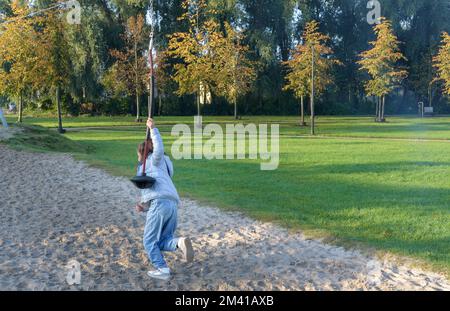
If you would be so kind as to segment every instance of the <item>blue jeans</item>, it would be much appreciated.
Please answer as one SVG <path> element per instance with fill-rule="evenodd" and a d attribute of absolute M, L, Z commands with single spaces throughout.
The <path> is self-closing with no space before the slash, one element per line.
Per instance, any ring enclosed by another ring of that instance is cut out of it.
<path fill-rule="evenodd" d="M 144 247 L 152 264 L 158 269 L 161 268 L 167 268 L 167 264 L 162 254 L 163 251 L 175 251 L 177 248 L 178 239 L 173 237 L 177 226 L 177 202 L 169 199 L 156 199 L 151 202 L 150 208 L 147 214 L 143 240 Z"/>

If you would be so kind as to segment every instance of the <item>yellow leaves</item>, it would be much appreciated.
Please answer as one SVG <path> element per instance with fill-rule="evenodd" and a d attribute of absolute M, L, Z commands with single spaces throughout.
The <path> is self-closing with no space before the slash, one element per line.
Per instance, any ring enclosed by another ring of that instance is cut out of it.
<path fill-rule="evenodd" d="M 248 59 L 247 55 L 250 47 L 241 44 L 243 37 L 242 32 L 236 30 L 228 23 L 224 22 L 225 34 L 219 33 L 214 42 L 215 49 L 214 62 L 216 65 L 216 70 L 215 85 L 217 94 L 225 97 L 231 102 L 235 102 L 239 97 L 249 92 L 256 78 L 256 63 Z"/>
<path fill-rule="evenodd" d="M 399 47 L 400 43 L 392 30 L 392 25 L 390 21 L 384 18 L 381 18 L 381 23 L 375 26 L 374 31 L 377 37 L 376 41 L 370 42 L 372 49 L 365 51 L 360 54 L 361 60 L 357 63 L 362 67 L 359 69 L 367 71 L 371 78 L 365 85 L 366 91 L 368 95 L 381 96 L 386 95 L 408 75 L 407 71 L 398 67 L 396 63 L 401 60 L 406 60 Z"/>
<path fill-rule="evenodd" d="M 318 95 L 323 93 L 328 85 L 332 84 L 333 80 L 331 73 L 332 66 L 342 64 L 337 60 L 329 58 L 334 52 L 326 45 L 329 40 L 328 36 L 319 32 L 319 22 L 312 21 L 305 25 L 305 30 L 302 38 L 303 44 L 297 45 L 293 52 L 291 59 L 283 63 L 288 69 L 288 73 L 286 76 L 286 84 L 283 90 L 291 90 L 297 98 L 301 98 L 310 94 L 310 89 L 312 70 L 312 50 L 314 47 L 315 57 L 315 89 Z"/>
<path fill-rule="evenodd" d="M 438 78 L 436 79 L 443 81 L 444 85 L 444 92 L 448 95 L 450 95 L 450 36 L 446 31 L 442 35 L 442 39 L 440 48 L 437 55 L 433 58 L 434 66 L 437 70 Z"/>
<path fill-rule="evenodd" d="M 168 56 L 179 60 L 181 62 L 174 66 L 175 72 L 173 79 L 178 83 L 179 89 L 177 95 L 198 93 L 200 83 L 208 87 L 214 83 L 214 77 L 213 70 L 215 65 L 213 59 L 217 37 L 218 28 L 218 24 L 211 20 L 201 24 L 197 31 L 191 23 L 190 31 L 174 33 L 169 37 L 168 52 Z"/>
<path fill-rule="evenodd" d="M 177 20 L 187 20 L 192 28 L 198 28 L 200 21 L 200 17 L 208 15 L 214 15 L 215 13 L 211 10 L 207 10 L 207 0 L 184 0 L 182 3 L 182 7 L 185 12 Z"/>
<path fill-rule="evenodd" d="M 255 64 L 247 58 L 248 47 L 241 44 L 242 34 L 234 29 L 229 23 L 224 23 L 225 32 L 221 31 L 218 23 L 211 19 L 200 24 L 197 31 L 191 28 L 188 32 L 182 33 L 176 33 L 170 36 L 168 55 L 181 61 L 173 67 L 175 69 L 174 80 L 179 84 L 178 95 L 198 93 L 200 85 L 204 85 L 207 89 L 213 89 L 217 95 L 226 97 L 230 101 L 234 102 L 241 95 L 247 93 L 256 77 Z"/>
<path fill-rule="evenodd" d="M 138 16 L 132 16 L 127 20 L 126 25 L 125 33 L 123 37 L 124 41 L 128 44 L 127 45 L 132 47 L 136 43 L 141 44 L 148 36 L 147 32 L 145 30 L 145 20 L 143 15 L 139 14 Z"/>
<path fill-rule="evenodd" d="M 1 26 L 0 37 L 0 78 L 2 82 L 0 86 L 0 93 L 16 96 L 28 87 L 36 87 L 40 82 L 44 73 L 41 60 L 44 57 L 45 47 L 40 45 L 41 34 L 35 29 L 35 25 L 39 22 L 40 18 L 25 18 L 30 12 L 26 5 L 22 5 L 17 1 L 12 3 L 13 16 L 6 19 L 6 23 Z"/>
<path fill-rule="evenodd" d="M 326 50 L 330 50 L 326 47 L 325 43 L 329 40 L 329 36 L 321 33 L 319 31 L 319 23 L 314 20 L 306 24 L 304 33 L 303 37 L 305 41 L 306 45 L 310 46 L 313 45 L 322 46 L 320 47 Z"/>

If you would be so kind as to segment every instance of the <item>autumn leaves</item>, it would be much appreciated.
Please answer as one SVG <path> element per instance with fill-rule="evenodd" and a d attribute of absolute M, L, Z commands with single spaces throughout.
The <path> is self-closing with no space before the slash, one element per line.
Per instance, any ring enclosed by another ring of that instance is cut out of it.
<path fill-rule="evenodd" d="M 342 64 L 337 60 L 333 58 L 333 50 L 328 46 L 330 38 L 319 32 L 319 25 L 315 20 L 306 25 L 302 41 L 293 51 L 291 59 L 284 63 L 289 71 L 286 77 L 286 85 L 284 89 L 293 91 L 294 95 L 301 100 L 301 125 L 305 125 L 303 107 L 303 99 L 307 96 L 311 96 L 311 110 L 313 110 L 313 99 L 310 94 L 314 91 L 316 95 L 320 95 L 333 81 L 333 66 Z M 388 19 L 381 18 L 380 23 L 374 26 L 376 41 L 370 42 L 371 48 L 361 53 L 359 62 L 360 69 L 369 75 L 365 85 L 366 95 L 377 97 L 376 106 L 376 122 L 385 122 L 385 97 L 391 92 L 408 76 L 407 68 L 398 63 L 406 60 L 400 49 L 400 43 L 393 31 L 392 24 Z M 450 95 L 450 36 L 444 32 L 442 44 L 438 54 L 434 59 L 434 65 L 437 70 L 438 76 L 435 80 L 442 80 L 445 85 L 445 91 Z M 313 71 L 314 73 L 314 88 L 311 87 Z"/>

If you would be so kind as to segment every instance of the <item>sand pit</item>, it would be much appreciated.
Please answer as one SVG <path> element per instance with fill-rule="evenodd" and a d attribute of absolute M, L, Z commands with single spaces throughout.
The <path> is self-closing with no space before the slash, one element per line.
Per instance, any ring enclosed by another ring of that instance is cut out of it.
<path fill-rule="evenodd" d="M 0 290 L 450 290 L 450 283 L 443 276 L 367 256 L 357 250 L 348 250 L 306 238 L 300 234 L 291 234 L 277 226 L 258 222 L 236 213 L 224 212 L 212 207 L 202 206 L 191 200 L 183 200 L 183 205 L 179 210 L 179 233 L 193 237 L 196 259 L 191 265 L 181 262 L 179 253 L 167 254 L 168 261 L 174 272 L 173 278 L 167 282 L 149 279 L 146 275 L 149 264 L 142 246 L 144 216 L 136 214 L 133 207 L 138 194 L 127 179 L 110 176 L 101 170 L 92 168 L 65 155 L 16 152 L 0 144 L 0 187 L 1 191 L 0 208 Z M 67 263 L 71 260 L 77 260 L 81 266 L 81 284 L 70 286 L 66 281 Z"/>

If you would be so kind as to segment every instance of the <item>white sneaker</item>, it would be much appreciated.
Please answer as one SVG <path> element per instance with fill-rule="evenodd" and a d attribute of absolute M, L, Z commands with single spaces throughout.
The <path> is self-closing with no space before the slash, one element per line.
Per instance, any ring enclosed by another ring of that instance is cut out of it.
<path fill-rule="evenodd" d="M 188 263 L 193 261 L 194 257 L 194 252 L 191 241 L 189 238 L 179 238 L 178 244 L 178 248 L 182 251 L 183 255 L 183 259 Z"/>
<path fill-rule="evenodd" d="M 150 277 L 161 280 L 169 280 L 171 276 L 170 269 L 168 268 L 159 268 L 161 269 L 150 271 L 148 271 L 147 274 Z"/>

